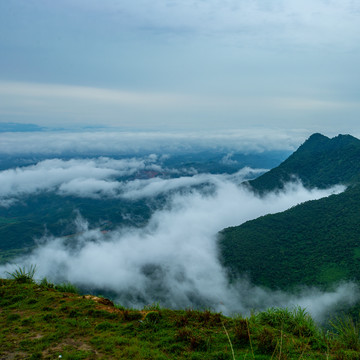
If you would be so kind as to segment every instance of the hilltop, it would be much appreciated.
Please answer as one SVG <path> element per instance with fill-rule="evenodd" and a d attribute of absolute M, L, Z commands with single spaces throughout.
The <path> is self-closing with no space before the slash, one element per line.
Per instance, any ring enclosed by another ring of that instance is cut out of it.
<path fill-rule="evenodd" d="M 220 245 L 223 263 L 227 266 L 233 278 L 246 272 L 253 282 L 273 288 L 287 289 L 299 285 L 321 285 L 327 287 L 341 280 L 360 280 L 360 244 L 358 234 L 360 219 L 360 186 L 358 181 L 360 173 L 360 140 L 348 135 L 340 135 L 332 139 L 319 134 L 314 134 L 294 153 L 277 167 L 249 183 L 253 190 L 260 193 L 282 188 L 285 181 L 289 181 L 294 176 L 302 181 L 306 187 L 318 187 L 322 188 L 337 184 L 344 184 L 348 186 L 347 190 L 340 194 L 301 204 L 281 213 L 261 217 L 238 226 L 225 229 L 220 233 Z"/>
<path fill-rule="evenodd" d="M 316 326 L 310 316 L 303 309 L 270 309 L 265 312 L 253 314 L 248 318 L 242 317 L 230 318 L 210 311 L 178 310 L 165 309 L 155 304 L 140 310 L 128 309 L 115 305 L 109 300 L 101 297 L 85 296 L 68 292 L 75 290 L 71 284 L 55 286 L 44 279 L 39 283 L 26 276 L 15 277 L 11 279 L 0 279 L 0 326 L 2 330 L 0 338 L 0 359 L 9 359 L 114 359 L 244 359 L 248 357 L 254 359 L 298 359 L 302 358 L 321 359 L 358 359 L 360 355 L 360 343 L 357 330 L 353 328 L 349 319 L 337 320 L 326 333 Z"/>
<path fill-rule="evenodd" d="M 310 136 L 297 150 L 278 166 L 259 177 L 249 182 L 249 184 L 253 190 L 262 193 L 283 188 L 283 184 L 296 178 L 301 180 L 305 187 L 314 188 L 312 187 L 325 188 L 338 184 L 348 184 L 358 180 L 360 173 L 360 140 L 350 135 L 339 135 L 331 139 L 323 135 L 317 133 Z"/>

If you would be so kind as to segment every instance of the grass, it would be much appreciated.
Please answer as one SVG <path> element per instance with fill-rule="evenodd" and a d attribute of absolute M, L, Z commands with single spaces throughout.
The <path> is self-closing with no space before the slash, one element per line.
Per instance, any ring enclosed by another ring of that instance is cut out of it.
<path fill-rule="evenodd" d="M 317 327 L 309 315 L 302 308 L 286 309 L 272 308 L 245 318 L 241 316 L 231 318 L 208 310 L 200 311 L 191 309 L 181 310 L 172 310 L 163 308 L 158 304 L 152 304 L 141 310 L 129 309 L 115 305 L 103 298 L 70 293 L 67 287 L 56 286 L 43 279 L 40 283 L 18 281 L 16 277 L 9 279 L 0 279 L 0 359 L 54 359 L 60 356 L 64 359 L 188 359 L 236 360 L 295 359 L 331 359 L 335 360 L 360 358 L 359 334 L 359 324 L 347 317 L 334 319 L 331 329 L 326 333 Z M 24 273 L 28 275 L 29 269 L 25 269 Z"/>

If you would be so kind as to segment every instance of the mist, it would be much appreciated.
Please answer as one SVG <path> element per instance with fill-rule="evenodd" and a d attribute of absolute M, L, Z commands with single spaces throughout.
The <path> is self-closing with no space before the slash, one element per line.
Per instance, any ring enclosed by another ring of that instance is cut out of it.
<path fill-rule="evenodd" d="M 258 197 L 241 184 L 241 180 L 255 170 L 246 168 L 233 175 L 198 174 L 174 179 L 164 179 L 130 180 L 124 183 L 116 182 L 122 186 L 121 195 L 132 199 L 155 196 L 161 191 L 166 194 L 166 204 L 153 213 L 148 223 L 141 228 L 121 227 L 105 233 L 92 227 L 80 214 L 76 220 L 77 234 L 72 237 L 61 238 L 44 236 L 30 255 L 19 258 L 0 268 L 0 273 L 4 276 L 6 271 L 11 271 L 18 266 L 37 264 L 37 279 L 45 278 L 54 282 L 70 282 L 82 288 L 109 295 L 122 305 L 140 308 L 155 301 L 169 308 L 208 308 L 228 314 L 240 313 L 248 314 L 252 308 L 259 310 L 274 306 L 303 306 L 319 321 L 338 305 L 351 305 L 359 298 L 359 289 L 352 283 L 341 284 L 327 293 L 317 289 L 303 288 L 294 293 L 273 291 L 252 285 L 244 276 L 230 286 L 225 270 L 220 263 L 217 245 L 217 233 L 224 228 L 237 225 L 266 214 L 280 212 L 305 201 L 317 199 L 343 191 L 345 187 L 339 186 L 324 190 L 304 188 L 300 182 L 293 182 L 286 185 L 283 191 Z M 64 191 L 64 184 L 72 184 L 66 178 L 63 184 L 58 184 L 58 191 Z M 212 191 L 205 191 L 210 183 Z M 118 192 L 112 192 L 113 196 L 118 196 Z M 76 194 L 76 186 L 71 189 Z"/>

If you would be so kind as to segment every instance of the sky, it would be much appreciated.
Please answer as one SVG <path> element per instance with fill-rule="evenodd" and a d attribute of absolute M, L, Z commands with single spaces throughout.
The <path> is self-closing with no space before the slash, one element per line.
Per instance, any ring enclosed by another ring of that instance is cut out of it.
<path fill-rule="evenodd" d="M 26 0 L 4 1 L 0 2 L 0 123 L 16 122 L 53 128 L 114 127 L 124 131 L 211 132 L 225 131 L 292 132 L 309 135 L 314 132 L 334 135 L 341 133 L 360 134 L 358 116 L 360 109 L 360 2 L 351 0 L 146 0 Z"/>

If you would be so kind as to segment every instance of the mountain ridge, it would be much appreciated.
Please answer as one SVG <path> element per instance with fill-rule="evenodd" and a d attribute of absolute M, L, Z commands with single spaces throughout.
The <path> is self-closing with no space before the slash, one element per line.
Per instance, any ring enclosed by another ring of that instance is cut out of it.
<path fill-rule="evenodd" d="M 261 194 L 271 191 L 283 189 L 285 183 L 297 178 L 301 180 L 305 187 L 314 188 L 312 187 L 325 188 L 341 183 L 347 185 L 358 181 L 360 172 L 360 140 L 350 135 L 339 135 L 331 139 L 319 133 L 315 133 L 308 138 L 297 150 L 278 166 L 259 177 L 246 183 L 251 189 Z"/>
<path fill-rule="evenodd" d="M 249 276 L 254 283 L 274 288 L 286 289 L 302 285 L 314 285 L 328 287 L 337 282 L 344 280 L 360 281 L 360 241 L 358 235 L 360 228 L 360 186 L 359 181 L 360 165 L 352 166 L 356 161 L 360 164 L 360 140 L 349 135 L 340 135 L 331 139 L 319 134 L 313 134 L 298 150 L 276 168 L 248 183 L 255 192 L 265 193 L 271 189 L 282 189 L 285 179 L 291 180 L 294 175 L 294 165 L 300 165 L 296 176 L 309 188 L 317 187 L 320 183 L 323 187 L 340 183 L 348 185 L 347 189 L 342 193 L 317 200 L 309 201 L 277 214 L 266 215 L 238 226 L 223 229 L 219 234 L 219 244 L 222 262 L 227 268 L 233 279 L 245 273 Z M 318 173 L 323 174 L 322 179 L 332 173 L 333 177 L 328 181 L 317 181 Z M 324 159 L 324 163 L 315 163 L 320 159 Z"/>

